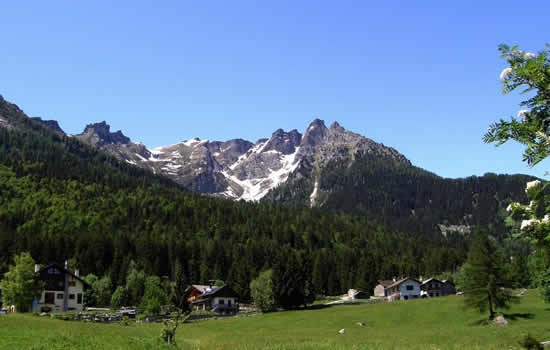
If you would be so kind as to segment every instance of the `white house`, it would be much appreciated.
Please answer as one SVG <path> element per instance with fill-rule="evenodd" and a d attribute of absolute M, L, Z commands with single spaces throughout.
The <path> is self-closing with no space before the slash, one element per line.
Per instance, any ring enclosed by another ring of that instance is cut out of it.
<path fill-rule="evenodd" d="M 393 280 L 379 280 L 378 283 L 379 283 L 374 289 L 374 296 L 377 297 L 386 297 L 388 296 L 386 288 L 396 282 L 395 279 Z"/>
<path fill-rule="evenodd" d="M 239 308 L 236 292 L 226 285 L 220 286 L 192 285 L 187 288 L 188 301 L 191 303 L 193 310 L 206 310 L 220 313 L 221 314 L 234 314 L 238 312 Z"/>
<path fill-rule="evenodd" d="M 415 279 L 409 278 L 404 278 L 393 283 L 385 288 L 387 297 L 389 301 L 404 300 L 416 299 L 420 298 L 421 290 L 421 283 Z"/>
<path fill-rule="evenodd" d="M 87 283 L 79 277 L 78 269 L 73 273 L 69 270 L 66 262 L 65 268 L 57 264 L 52 264 L 40 269 L 35 264 L 35 272 L 38 279 L 44 282 L 44 289 L 41 294 L 40 299 L 34 301 L 32 308 L 33 312 L 61 312 L 73 310 L 82 311 L 84 307 L 84 292 L 85 288 L 89 287 Z"/>

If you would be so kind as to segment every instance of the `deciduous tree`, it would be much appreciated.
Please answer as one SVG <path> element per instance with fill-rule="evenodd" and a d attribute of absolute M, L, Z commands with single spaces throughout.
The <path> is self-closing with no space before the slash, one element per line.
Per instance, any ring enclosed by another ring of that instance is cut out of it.
<path fill-rule="evenodd" d="M 272 280 L 272 270 L 266 270 L 268 271 L 261 272 L 259 276 L 254 280 L 250 284 L 251 295 L 254 303 L 259 310 L 263 312 L 268 312 L 276 310 L 276 305 L 273 293 Z"/>
<path fill-rule="evenodd" d="M 3 303 L 7 305 L 15 305 L 17 311 L 22 312 L 29 311 L 34 300 L 39 298 L 43 287 L 42 283 L 36 279 L 34 272 L 35 263 L 29 252 L 24 252 L 14 257 L 14 265 L 10 266 L 8 272 L 4 274 L 4 278 L 0 282 L 0 288 L 2 291 Z"/>

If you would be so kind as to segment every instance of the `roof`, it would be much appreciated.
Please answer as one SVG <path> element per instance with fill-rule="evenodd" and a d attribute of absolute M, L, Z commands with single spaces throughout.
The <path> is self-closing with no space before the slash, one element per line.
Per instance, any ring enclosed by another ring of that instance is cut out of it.
<path fill-rule="evenodd" d="M 224 294 L 221 296 L 232 296 L 236 297 L 238 296 L 236 292 L 231 288 L 227 285 L 224 285 L 219 287 L 215 287 L 210 291 L 204 294 L 203 296 L 210 297 L 215 296 L 220 294 Z"/>
<path fill-rule="evenodd" d="M 70 271 L 66 269 L 60 265 L 56 263 L 52 263 L 54 264 L 50 264 L 40 269 L 37 273 L 38 274 L 52 267 L 55 267 L 62 271 L 63 273 L 71 275 L 74 278 L 78 280 L 82 283 L 83 283 L 85 287 L 90 287 L 90 285 L 84 280 Z"/>
<path fill-rule="evenodd" d="M 417 280 L 411 278 L 405 277 L 407 278 L 404 278 L 395 282 L 385 288 L 390 288 L 398 286 L 403 283 L 409 280 L 416 282 L 420 284 L 421 283 Z"/>
<path fill-rule="evenodd" d="M 392 280 L 378 280 L 378 283 L 384 287 L 386 287 L 394 283 L 394 281 Z"/>
<path fill-rule="evenodd" d="M 189 287 L 192 287 L 198 290 L 202 293 L 206 293 L 209 289 L 217 288 L 209 285 L 199 285 L 193 284 Z"/>
<path fill-rule="evenodd" d="M 227 285 L 223 285 L 223 286 L 216 287 L 212 287 L 208 286 L 206 287 L 211 288 L 211 289 L 202 294 L 198 300 L 193 301 L 193 303 L 198 303 L 205 300 L 219 295 L 224 294 L 220 296 L 229 297 L 238 297 L 237 293 L 228 286 Z M 191 286 L 195 287 L 195 284 Z"/>
<path fill-rule="evenodd" d="M 436 281 L 438 282 L 445 283 L 443 280 L 443 282 L 438 279 L 434 278 L 428 278 L 430 279 L 426 280 L 421 284 L 423 285 L 428 283 L 432 281 Z"/>
<path fill-rule="evenodd" d="M 450 284 L 454 286 L 454 283 L 451 281 L 447 280 L 443 280 L 442 283 L 446 284 Z"/>

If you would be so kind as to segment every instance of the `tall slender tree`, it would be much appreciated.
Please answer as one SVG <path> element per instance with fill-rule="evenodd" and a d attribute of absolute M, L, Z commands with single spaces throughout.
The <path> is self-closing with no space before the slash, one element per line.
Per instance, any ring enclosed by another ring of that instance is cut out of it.
<path fill-rule="evenodd" d="M 464 282 L 465 304 L 482 312 L 489 310 L 489 319 L 493 319 L 496 313 L 496 309 L 502 308 L 507 309 L 511 303 L 519 302 L 519 298 L 512 294 L 513 281 L 507 278 L 509 274 L 506 267 L 506 262 L 504 257 L 496 244 L 495 240 L 484 231 L 478 230 L 474 233 L 474 237 L 468 257 L 465 274 L 466 277 Z"/>

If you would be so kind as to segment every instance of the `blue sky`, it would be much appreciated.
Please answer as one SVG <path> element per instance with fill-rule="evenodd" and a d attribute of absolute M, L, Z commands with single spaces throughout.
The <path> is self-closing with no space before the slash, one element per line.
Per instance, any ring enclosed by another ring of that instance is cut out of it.
<path fill-rule="evenodd" d="M 495 148 L 482 142 L 483 134 L 490 122 L 517 114 L 520 96 L 502 95 L 499 74 L 505 65 L 497 50 L 499 43 L 518 44 L 527 51 L 538 52 L 550 39 L 548 20 L 550 1 L 388 1 L 375 3 L 368 1 L 210 1 L 76 1 L 10 1 L 2 4 L 0 71 L 0 94 L 19 105 L 28 115 L 58 120 L 65 131 L 79 134 L 87 123 L 106 120 L 114 130 L 122 129 L 126 135 L 151 147 L 174 143 L 196 136 L 204 139 L 223 140 L 240 137 L 251 140 L 269 136 L 276 128 L 305 130 L 313 118 L 324 119 L 328 126 L 335 119 L 346 128 L 395 148 L 417 165 L 446 177 L 460 177 L 488 172 L 543 175 L 550 167 L 547 161 L 530 170 L 521 160 L 522 147 L 514 143 Z"/>

